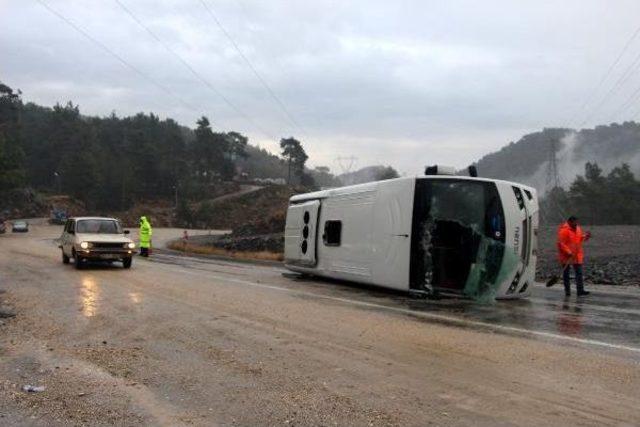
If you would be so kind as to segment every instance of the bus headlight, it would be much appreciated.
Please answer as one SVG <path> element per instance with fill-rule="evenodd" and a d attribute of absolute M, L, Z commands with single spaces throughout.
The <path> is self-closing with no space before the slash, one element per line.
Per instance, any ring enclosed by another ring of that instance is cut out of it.
<path fill-rule="evenodd" d="M 127 247 L 130 249 L 134 249 L 135 247 L 135 243 L 131 242 L 127 244 Z"/>
<path fill-rule="evenodd" d="M 81 241 L 80 246 L 83 249 L 87 249 L 91 247 L 91 244 L 88 242 L 82 242 Z"/>

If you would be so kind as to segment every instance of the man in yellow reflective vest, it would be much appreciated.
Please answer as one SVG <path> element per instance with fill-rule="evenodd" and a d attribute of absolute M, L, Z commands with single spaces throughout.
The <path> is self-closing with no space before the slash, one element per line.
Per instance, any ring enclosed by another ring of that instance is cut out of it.
<path fill-rule="evenodd" d="M 151 247 L 152 228 L 150 222 L 146 216 L 142 216 L 140 219 L 139 243 L 140 247 L 140 255 L 148 258 Z"/>

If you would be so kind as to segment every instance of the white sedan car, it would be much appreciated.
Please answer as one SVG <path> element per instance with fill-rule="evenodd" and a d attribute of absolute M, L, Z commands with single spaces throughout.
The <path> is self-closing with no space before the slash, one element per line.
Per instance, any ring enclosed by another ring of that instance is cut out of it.
<path fill-rule="evenodd" d="M 75 217 L 67 220 L 60 241 L 59 247 L 62 252 L 62 262 L 68 264 L 73 258 L 76 268 L 81 269 L 88 260 L 121 261 L 126 269 L 131 267 L 135 247 L 135 243 L 127 237 L 129 230 L 124 230 L 117 219 L 105 217 Z"/>
<path fill-rule="evenodd" d="M 15 233 L 19 233 L 28 232 L 29 230 L 29 226 L 28 222 L 21 220 L 17 220 L 12 223 L 12 232 Z"/>

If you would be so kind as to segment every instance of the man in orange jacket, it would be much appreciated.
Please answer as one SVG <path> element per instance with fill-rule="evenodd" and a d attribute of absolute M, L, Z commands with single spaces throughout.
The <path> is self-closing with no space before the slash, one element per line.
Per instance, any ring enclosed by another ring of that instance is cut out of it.
<path fill-rule="evenodd" d="M 557 243 L 558 253 L 558 259 L 563 267 L 563 279 L 566 296 L 570 296 L 571 292 L 570 287 L 570 268 L 572 265 L 575 273 L 577 296 L 584 296 L 590 293 L 584 290 L 582 266 L 584 258 L 583 243 L 588 240 L 591 236 L 589 232 L 584 233 L 578 224 L 578 220 L 575 216 L 571 216 L 558 229 Z"/>

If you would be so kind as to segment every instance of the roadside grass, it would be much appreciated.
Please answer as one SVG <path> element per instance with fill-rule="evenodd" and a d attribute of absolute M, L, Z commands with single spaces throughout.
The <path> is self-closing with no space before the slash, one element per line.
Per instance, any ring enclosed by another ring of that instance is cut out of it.
<path fill-rule="evenodd" d="M 283 261 L 283 254 L 265 251 L 228 251 L 228 250 L 211 246 L 205 246 L 188 243 L 186 245 L 181 241 L 173 241 L 166 246 L 170 249 L 182 252 L 204 255 L 213 255 L 224 256 L 237 259 L 246 260 L 277 261 Z"/>

